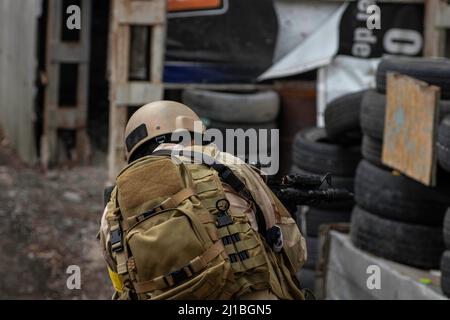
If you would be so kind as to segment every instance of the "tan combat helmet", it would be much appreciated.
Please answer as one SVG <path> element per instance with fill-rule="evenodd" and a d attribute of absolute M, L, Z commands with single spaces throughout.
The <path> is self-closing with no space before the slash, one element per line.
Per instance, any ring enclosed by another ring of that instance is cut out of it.
<path fill-rule="evenodd" d="M 203 133 L 205 128 L 201 123 L 200 119 L 195 112 L 185 105 L 174 101 L 156 101 L 143 106 L 136 111 L 128 121 L 125 131 L 125 136 L 126 156 L 128 160 L 135 150 L 144 143 L 158 137 L 175 132 L 185 130 L 195 133 Z M 195 121 L 199 121 L 200 125 L 194 125 Z"/>

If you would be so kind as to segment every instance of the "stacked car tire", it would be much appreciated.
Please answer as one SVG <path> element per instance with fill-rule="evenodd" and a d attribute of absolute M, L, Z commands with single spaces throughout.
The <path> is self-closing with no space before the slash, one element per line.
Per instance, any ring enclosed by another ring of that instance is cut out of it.
<path fill-rule="evenodd" d="M 358 92 L 339 97 L 328 104 L 325 113 L 325 128 L 310 128 L 303 130 L 295 136 L 293 148 L 293 166 L 291 170 L 291 174 L 315 174 L 322 175 L 328 173 L 332 174 L 332 187 L 353 191 L 354 176 L 357 165 L 361 158 L 360 146 L 361 134 L 359 127 L 359 117 L 361 101 L 364 92 Z M 321 225 L 342 222 L 349 222 L 353 205 L 353 200 L 333 203 L 317 203 L 300 207 L 297 213 L 297 221 L 305 234 L 308 252 L 308 258 L 306 263 L 299 273 L 300 284 L 314 289 L 315 268 L 319 254 L 319 229 Z"/>
<path fill-rule="evenodd" d="M 366 92 L 362 100 L 360 120 L 363 134 L 362 151 L 363 159 L 357 169 L 355 180 L 355 197 L 356 205 L 353 211 L 351 227 L 351 239 L 357 247 L 390 260 L 420 268 L 427 269 L 437 268 L 444 248 L 442 233 L 443 218 L 450 203 L 450 190 L 446 184 L 447 177 L 439 170 L 437 187 L 428 187 L 405 176 L 383 165 L 381 160 L 386 102 L 386 75 L 390 72 L 399 72 L 441 87 L 443 99 L 450 99 L 450 61 L 414 58 L 391 58 L 381 61 L 377 71 L 377 88 Z M 440 100 L 439 107 L 441 118 L 450 111 L 448 101 Z"/>
<path fill-rule="evenodd" d="M 443 233 L 446 250 L 442 256 L 441 261 L 441 283 L 442 291 L 450 298 L 450 207 L 447 211 L 445 218 L 444 223 Z M 442 121 L 439 127 L 438 134 L 438 140 L 437 144 L 438 154 L 438 160 L 441 167 L 446 171 L 450 171 L 450 116 L 446 116 Z"/>
<path fill-rule="evenodd" d="M 182 102 L 192 108 L 202 119 L 208 129 L 218 129 L 223 135 L 223 146 L 222 150 L 232 153 L 242 158 L 247 161 L 250 159 L 259 159 L 254 153 L 262 152 L 269 155 L 271 150 L 271 132 L 268 130 L 267 141 L 265 149 L 261 149 L 260 136 L 258 136 L 258 143 L 254 146 L 250 146 L 248 142 L 245 147 L 245 154 L 239 154 L 238 150 L 225 150 L 227 145 L 226 130 L 231 129 L 235 130 L 242 129 L 245 133 L 248 129 L 273 129 L 277 128 L 277 119 L 279 111 L 279 97 L 277 93 L 271 90 L 246 93 L 217 92 L 208 90 L 188 89 L 183 92 L 182 97 Z M 253 152 L 249 151 L 254 148 Z"/>
<path fill-rule="evenodd" d="M 444 294 L 450 297 L 450 207 L 447 211 L 444 222 L 444 228 L 443 233 L 446 250 L 443 254 L 441 260 L 441 287 Z"/>

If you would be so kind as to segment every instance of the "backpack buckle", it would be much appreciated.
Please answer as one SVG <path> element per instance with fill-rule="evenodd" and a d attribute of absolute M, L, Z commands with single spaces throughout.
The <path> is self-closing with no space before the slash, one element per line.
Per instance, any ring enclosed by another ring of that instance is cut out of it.
<path fill-rule="evenodd" d="M 113 252 L 119 252 L 123 250 L 122 237 L 122 233 L 119 227 L 115 229 L 110 231 L 110 238 L 111 248 Z"/>
<path fill-rule="evenodd" d="M 220 228 L 229 225 L 233 223 L 233 220 L 227 212 L 230 206 L 230 202 L 226 199 L 219 199 L 216 203 L 216 207 L 219 212 L 218 211 L 217 220 L 217 227 Z"/>
<path fill-rule="evenodd" d="M 189 265 L 188 265 L 179 269 L 168 274 L 166 277 L 170 277 L 173 282 L 172 286 L 175 286 L 182 282 L 183 282 L 189 278 L 193 273 Z M 187 268 L 190 272 L 190 276 L 186 270 Z"/>

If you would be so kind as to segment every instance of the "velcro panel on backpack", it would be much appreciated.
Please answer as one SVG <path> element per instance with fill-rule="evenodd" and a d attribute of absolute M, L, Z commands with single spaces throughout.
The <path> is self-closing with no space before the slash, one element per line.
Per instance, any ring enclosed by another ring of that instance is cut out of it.
<path fill-rule="evenodd" d="M 176 193 L 185 187 L 177 166 L 168 158 L 152 157 L 142 161 L 122 172 L 117 179 L 118 193 L 118 200 L 124 220 L 128 218 L 157 206 L 169 196 Z"/>
<path fill-rule="evenodd" d="M 252 290 L 258 290 L 269 287 L 268 260 L 265 254 L 265 250 L 258 232 L 252 229 L 246 213 L 230 208 L 228 212 L 232 219 L 233 223 L 222 227 L 215 226 L 214 231 L 224 244 L 226 252 L 229 258 L 237 287 L 235 294 L 240 295 Z M 218 200 L 226 198 L 225 191 L 216 171 L 205 166 L 196 164 L 185 165 L 189 171 L 197 190 L 197 194 L 203 205 L 213 216 L 217 218 L 218 211 L 216 205 Z M 252 273 L 251 277 L 247 276 Z"/>

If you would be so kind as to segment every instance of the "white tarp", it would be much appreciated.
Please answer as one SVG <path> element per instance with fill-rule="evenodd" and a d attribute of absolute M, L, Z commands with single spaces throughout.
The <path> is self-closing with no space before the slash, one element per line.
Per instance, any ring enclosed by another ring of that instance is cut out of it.
<path fill-rule="evenodd" d="M 380 60 L 379 58 L 369 59 L 364 59 L 347 56 L 336 56 L 328 65 L 323 67 L 318 70 L 317 87 L 317 124 L 323 127 L 323 113 L 327 104 L 332 100 L 342 95 L 361 90 L 375 87 L 375 74 Z"/>
<path fill-rule="evenodd" d="M 331 1 L 318 3 L 317 0 L 303 0 L 300 2 L 297 0 L 274 0 L 275 11 L 278 19 L 278 32 L 276 46 L 274 54 L 274 63 L 280 61 L 285 55 L 289 53 L 304 41 L 308 37 L 322 26 L 340 7 L 341 3 Z"/>
<path fill-rule="evenodd" d="M 339 34 L 339 26 L 342 14 L 347 6 L 345 2 L 317 29 L 302 41 L 298 46 L 276 63 L 259 77 L 259 80 L 264 80 L 294 75 L 312 70 L 330 63 L 337 52 L 338 48 Z"/>
<path fill-rule="evenodd" d="M 317 86 L 317 124 L 323 127 L 323 112 L 328 102 L 339 96 L 361 90 L 374 87 L 376 70 L 381 56 L 386 54 L 414 56 L 420 54 L 423 42 L 421 21 L 423 20 L 423 6 L 416 4 L 388 6 L 380 17 L 384 28 L 375 31 L 367 28 L 367 19 L 366 7 L 374 1 L 359 0 L 354 3 L 337 4 L 305 2 L 285 0 L 276 0 L 275 6 L 280 23 L 280 28 L 275 55 L 275 63 L 258 78 L 264 80 L 287 77 L 318 69 Z"/>

